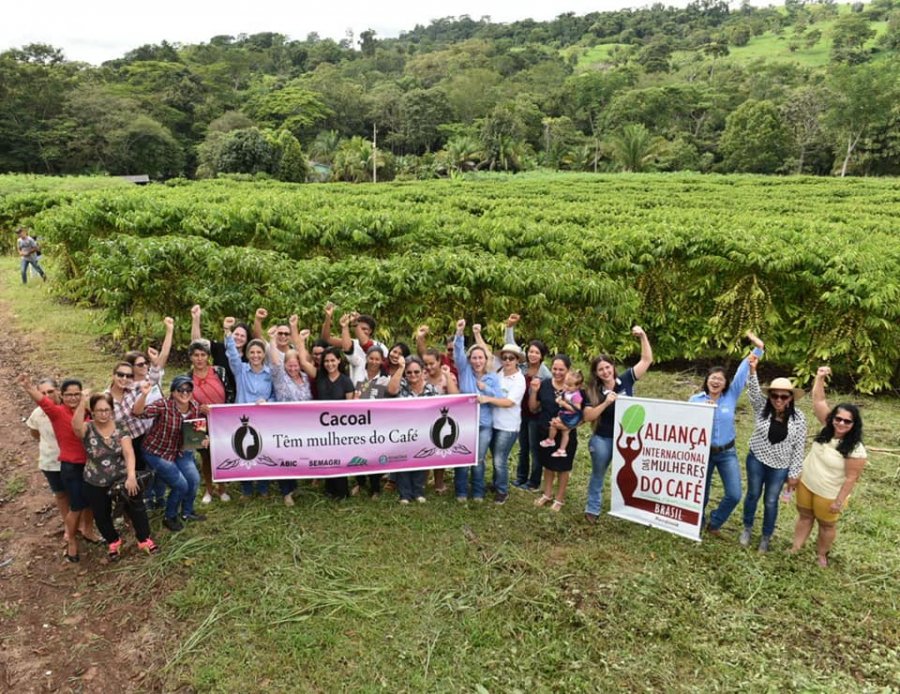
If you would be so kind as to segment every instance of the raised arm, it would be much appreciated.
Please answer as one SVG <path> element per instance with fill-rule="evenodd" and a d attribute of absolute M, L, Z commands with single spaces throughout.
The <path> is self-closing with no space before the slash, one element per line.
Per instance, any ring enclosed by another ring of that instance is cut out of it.
<path fill-rule="evenodd" d="M 310 378 L 315 378 L 317 374 L 317 370 L 315 365 L 312 360 L 307 348 L 307 341 L 310 335 L 310 331 L 306 329 L 296 332 L 296 320 L 291 324 L 292 340 L 297 350 L 301 367 Z M 290 320 L 294 320 L 297 316 L 292 316 Z"/>
<path fill-rule="evenodd" d="M 639 361 L 633 368 L 635 379 L 640 379 L 647 372 L 653 361 L 653 351 L 645 331 L 639 326 L 634 326 L 631 331 L 633 335 L 639 338 L 641 347 L 641 357 Z"/>
<path fill-rule="evenodd" d="M 824 427 L 827 423 L 827 419 L 831 409 L 826 399 L 825 392 L 825 381 L 831 374 L 831 369 L 827 366 L 818 367 L 811 392 L 814 414 Z"/>
<path fill-rule="evenodd" d="M 85 390 L 79 403 L 73 413 L 72 422 L 72 428 L 75 434 L 79 439 L 83 438 L 86 429 L 85 422 L 85 412 L 88 406 L 90 395 L 89 391 Z"/>
<path fill-rule="evenodd" d="M 392 374 L 386 388 L 387 395 L 396 396 L 400 390 L 402 378 L 405 371 L 406 359 L 401 355 L 399 355 L 397 363 L 397 367 Z"/>
<path fill-rule="evenodd" d="M 751 354 L 748 358 L 749 375 L 747 392 L 753 409 L 757 416 L 762 413 L 765 406 L 766 400 L 761 391 L 757 373 L 758 358 L 755 354 Z"/>
<path fill-rule="evenodd" d="M 254 315 L 254 320 L 252 328 L 252 338 L 257 339 L 264 340 L 264 333 L 263 322 L 268 316 L 268 311 L 264 308 L 257 308 L 257 309 Z"/>
<path fill-rule="evenodd" d="M 735 373 L 728 390 L 737 398 L 743 390 L 746 384 L 749 374 L 749 355 L 743 359 Z M 754 354 L 761 359 L 764 353 L 764 344 L 753 332 L 748 331 L 746 335 L 754 346 L 751 354 Z"/>
<path fill-rule="evenodd" d="M 468 362 L 465 350 L 464 330 L 466 323 L 465 319 L 458 319 L 456 326 L 456 331 L 454 341 L 454 350 L 453 357 L 457 367 L 458 372 L 462 374 L 471 368 Z"/>
<path fill-rule="evenodd" d="M 352 337 L 350 333 L 351 314 L 343 314 L 339 320 L 339 323 L 341 327 L 341 337 L 339 345 L 343 352 L 348 353 L 353 350 L 353 346 Z"/>
<path fill-rule="evenodd" d="M 241 372 L 243 363 L 236 347 L 232 333 L 236 321 L 234 317 L 228 316 L 223 321 L 224 340 L 226 355 L 230 368 L 236 379 L 238 379 Z"/>
<path fill-rule="evenodd" d="M 44 397 L 36 387 L 32 384 L 31 379 L 28 375 L 23 373 L 19 375 L 16 381 L 21 388 L 29 395 L 36 404 L 40 404 Z"/>
<path fill-rule="evenodd" d="M 142 417 L 147 406 L 146 403 L 147 396 L 154 386 L 145 380 L 140 387 L 141 391 L 132 408 L 132 415 L 136 417 Z"/>
<path fill-rule="evenodd" d="M 426 338 L 429 333 L 429 327 L 426 325 L 420 325 L 416 331 L 415 340 L 416 350 L 419 357 L 424 358 L 427 349 Z"/>
<path fill-rule="evenodd" d="M 278 327 L 274 325 L 269 328 L 268 332 L 269 340 L 266 344 L 266 356 L 269 363 L 273 368 L 279 368 L 282 364 L 283 358 L 282 354 L 275 344 Z"/>
<path fill-rule="evenodd" d="M 166 365 L 172 348 L 174 331 L 174 319 L 170 317 L 164 317 L 165 330 L 165 334 L 163 342 L 154 365 L 160 372 L 164 371 Z"/>
<path fill-rule="evenodd" d="M 452 371 L 448 365 L 445 364 L 441 366 L 441 370 L 443 377 L 444 385 L 446 394 L 460 394 L 458 382 Z"/>
<path fill-rule="evenodd" d="M 202 310 L 199 304 L 195 304 L 191 309 L 191 341 L 199 340 L 202 336 L 201 325 L 201 316 Z"/>
<path fill-rule="evenodd" d="M 504 342 L 507 344 L 512 344 L 518 346 L 515 340 L 515 327 L 520 319 L 519 314 L 512 313 L 507 319 L 504 337 Z"/>
<path fill-rule="evenodd" d="M 343 342 L 341 339 L 332 337 L 331 332 L 334 309 L 334 304 L 330 302 L 327 302 L 324 308 L 325 317 L 322 325 L 320 337 L 331 345 L 342 348 Z"/>
<path fill-rule="evenodd" d="M 475 344 L 483 349 L 486 353 L 490 369 L 490 360 L 492 356 L 492 349 L 483 338 L 482 333 L 482 325 L 475 323 L 472 328 Z"/>

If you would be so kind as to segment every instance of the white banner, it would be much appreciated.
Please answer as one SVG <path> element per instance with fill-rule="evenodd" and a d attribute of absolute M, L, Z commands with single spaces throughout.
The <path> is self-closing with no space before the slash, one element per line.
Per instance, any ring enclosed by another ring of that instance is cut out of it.
<path fill-rule="evenodd" d="M 658 528 L 699 542 L 703 515 L 704 492 L 708 466 L 714 406 L 707 404 L 625 397 L 616 399 L 611 482 L 611 515 Z"/>

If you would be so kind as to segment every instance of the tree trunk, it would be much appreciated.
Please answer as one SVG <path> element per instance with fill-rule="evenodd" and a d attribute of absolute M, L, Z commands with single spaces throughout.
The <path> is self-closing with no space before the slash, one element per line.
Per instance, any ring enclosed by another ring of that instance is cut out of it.
<path fill-rule="evenodd" d="M 845 177 L 850 158 L 861 136 L 862 132 L 860 130 L 855 137 L 848 135 L 848 144 L 840 175 L 841 178 Z"/>

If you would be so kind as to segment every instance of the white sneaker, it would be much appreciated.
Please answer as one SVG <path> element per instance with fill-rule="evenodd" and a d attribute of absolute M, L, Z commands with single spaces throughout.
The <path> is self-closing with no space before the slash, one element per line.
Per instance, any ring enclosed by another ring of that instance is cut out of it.
<path fill-rule="evenodd" d="M 293 497 L 290 495 L 292 494 L 288 494 L 283 496 L 285 506 L 291 507 L 294 506 L 294 502 Z"/>
<path fill-rule="evenodd" d="M 416 497 L 416 501 L 419 503 L 426 503 L 426 498 L 423 496 L 418 496 L 420 497 Z"/>
<path fill-rule="evenodd" d="M 224 502 L 228 502 L 232 499 L 231 498 L 226 492 L 221 493 L 219 496 L 220 501 Z"/>
<path fill-rule="evenodd" d="M 205 493 L 201 500 L 201 503 L 205 505 L 211 503 L 212 499 L 212 498 L 211 494 L 207 493 Z"/>

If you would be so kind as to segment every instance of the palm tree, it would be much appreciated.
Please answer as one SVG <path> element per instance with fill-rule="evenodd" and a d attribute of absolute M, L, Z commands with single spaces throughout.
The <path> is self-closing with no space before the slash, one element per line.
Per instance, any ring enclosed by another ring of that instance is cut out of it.
<path fill-rule="evenodd" d="M 462 172 L 474 170 L 483 157 L 479 139 L 468 135 L 457 135 L 449 140 L 444 149 L 447 164 L 451 171 Z"/>
<path fill-rule="evenodd" d="M 656 159 L 662 152 L 665 142 L 662 138 L 655 136 L 641 123 L 625 125 L 621 131 L 609 137 L 607 141 L 607 146 L 613 159 L 620 170 L 627 172 L 641 172 L 652 170 Z"/>
<path fill-rule="evenodd" d="M 316 136 L 309 149 L 311 158 L 317 163 L 328 164 L 332 164 L 340 142 L 340 137 L 337 131 L 333 130 L 326 131 L 320 131 Z"/>

